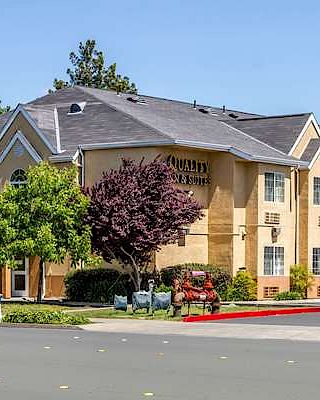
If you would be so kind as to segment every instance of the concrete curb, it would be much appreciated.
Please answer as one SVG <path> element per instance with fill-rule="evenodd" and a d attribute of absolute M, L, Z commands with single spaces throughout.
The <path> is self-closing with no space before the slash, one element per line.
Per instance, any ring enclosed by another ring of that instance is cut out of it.
<path fill-rule="evenodd" d="M 83 329 L 80 326 L 76 325 L 65 325 L 45 324 L 40 324 L 20 323 L 0 323 L 0 328 L 29 328 L 48 329 L 69 330 L 79 330 Z"/>
<path fill-rule="evenodd" d="M 188 316 L 183 318 L 183 322 L 201 322 L 219 320 L 233 319 L 242 318 L 247 318 L 262 317 L 282 315 L 286 315 L 295 314 L 320 312 L 320 306 L 316 307 L 310 307 L 292 308 L 272 310 L 243 311 L 226 313 L 214 314 L 210 314 L 198 316 Z"/>

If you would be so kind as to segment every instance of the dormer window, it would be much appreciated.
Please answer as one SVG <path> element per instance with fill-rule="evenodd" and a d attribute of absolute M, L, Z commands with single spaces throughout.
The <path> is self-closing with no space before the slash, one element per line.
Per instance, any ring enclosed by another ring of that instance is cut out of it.
<path fill-rule="evenodd" d="M 82 114 L 81 113 L 83 112 L 86 105 L 86 102 L 80 102 L 78 103 L 72 103 L 69 110 L 68 115 Z"/>

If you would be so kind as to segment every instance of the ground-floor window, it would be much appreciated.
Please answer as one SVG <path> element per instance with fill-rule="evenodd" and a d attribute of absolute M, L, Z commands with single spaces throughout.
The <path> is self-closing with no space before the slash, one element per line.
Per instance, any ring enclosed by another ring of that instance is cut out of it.
<path fill-rule="evenodd" d="M 313 248 L 313 252 L 312 267 L 312 273 L 316 275 L 320 275 L 320 248 Z"/>
<path fill-rule="evenodd" d="M 264 275 L 273 275 L 277 276 L 285 274 L 284 273 L 284 247 L 266 246 L 264 249 Z"/>

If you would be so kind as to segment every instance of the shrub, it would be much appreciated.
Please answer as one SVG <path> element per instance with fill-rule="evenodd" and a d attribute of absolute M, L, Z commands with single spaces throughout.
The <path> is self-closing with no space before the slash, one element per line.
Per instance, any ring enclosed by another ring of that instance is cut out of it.
<path fill-rule="evenodd" d="M 277 294 L 274 299 L 278 301 L 285 300 L 301 300 L 302 298 L 301 294 L 297 292 L 289 291 L 285 291 Z"/>
<path fill-rule="evenodd" d="M 88 319 L 82 316 L 77 315 L 77 316 L 65 313 L 61 311 L 57 311 L 37 310 L 39 311 L 26 310 L 20 309 L 22 310 L 15 310 L 5 314 L 2 320 L 3 322 L 12 323 L 24 323 L 47 324 L 70 325 L 76 325 L 88 323 L 89 321 Z"/>
<path fill-rule="evenodd" d="M 222 300 L 226 299 L 228 287 L 232 281 L 232 277 L 228 271 L 222 267 L 208 264 L 190 263 L 185 264 L 181 264 L 165 268 L 160 271 L 161 281 L 165 286 L 172 286 L 173 278 L 176 277 L 182 280 L 183 271 L 188 270 L 211 272 L 214 283 L 214 286 L 219 295 Z"/>
<path fill-rule="evenodd" d="M 128 274 L 124 274 L 114 270 L 102 268 L 92 268 L 90 269 L 74 270 L 65 276 L 66 296 L 70 301 L 74 301 L 98 303 L 107 303 L 112 304 L 114 299 L 114 295 L 128 296 L 130 300 L 133 292 L 133 286 Z M 155 284 L 157 285 L 159 281 L 159 274 L 155 272 L 146 272 L 141 275 L 142 280 L 141 287 L 142 290 L 148 290 L 148 280 L 152 278 L 155 280 Z"/>
<path fill-rule="evenodd" d="M 294 265 L 290 267 L 290 291 L 299 293 L 302 299 L 307 297 L 307 290 L 312 286 L 313 280 L 313 276 L 306 265 Z"/>
<path fill-rule="evenodd" d="M 159 286 L 154 289 L 155 294 L 156 293 L 171 292 L 173 290 L 172 286 L 167 286 L 163 283 L 162 282 Z"/>
<path fill-rule="evenodd" d="M 230 301 L 249 301 L 256 300 L 257 296 L 257 287 L 256 283 L 249 272 L 245 271 L 239 271 L 233 279 L 232 283 L 227 292 L 227 299 Z"/>
<path fill-rule="evenodd" d="M 99 268 L 75 270 L 67 274 L 65 278 L 66 294 L 67 298 L 72 301 L 94 302 L 99 303 L 112 303 L 115 294 L 124 296 L 128 295 L 129 280 L 129 276 L 122 274 L 117 271 Z"/>

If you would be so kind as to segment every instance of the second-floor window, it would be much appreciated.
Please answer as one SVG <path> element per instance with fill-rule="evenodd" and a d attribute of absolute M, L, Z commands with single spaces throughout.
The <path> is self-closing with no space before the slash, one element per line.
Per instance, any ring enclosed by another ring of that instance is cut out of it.
<path fill-rule="evenodd" d="M 320 177 L 314 177 L 313 192 L 313 201 L 314 205 L 320 205 Z"/>
<path fill-rule="evenodd" d="M 284 202 L 285 182 L 285 177 L 283 173 L 273 172 L 266 172 L 265 175 L 265 201 L 276 202 Z"/>

